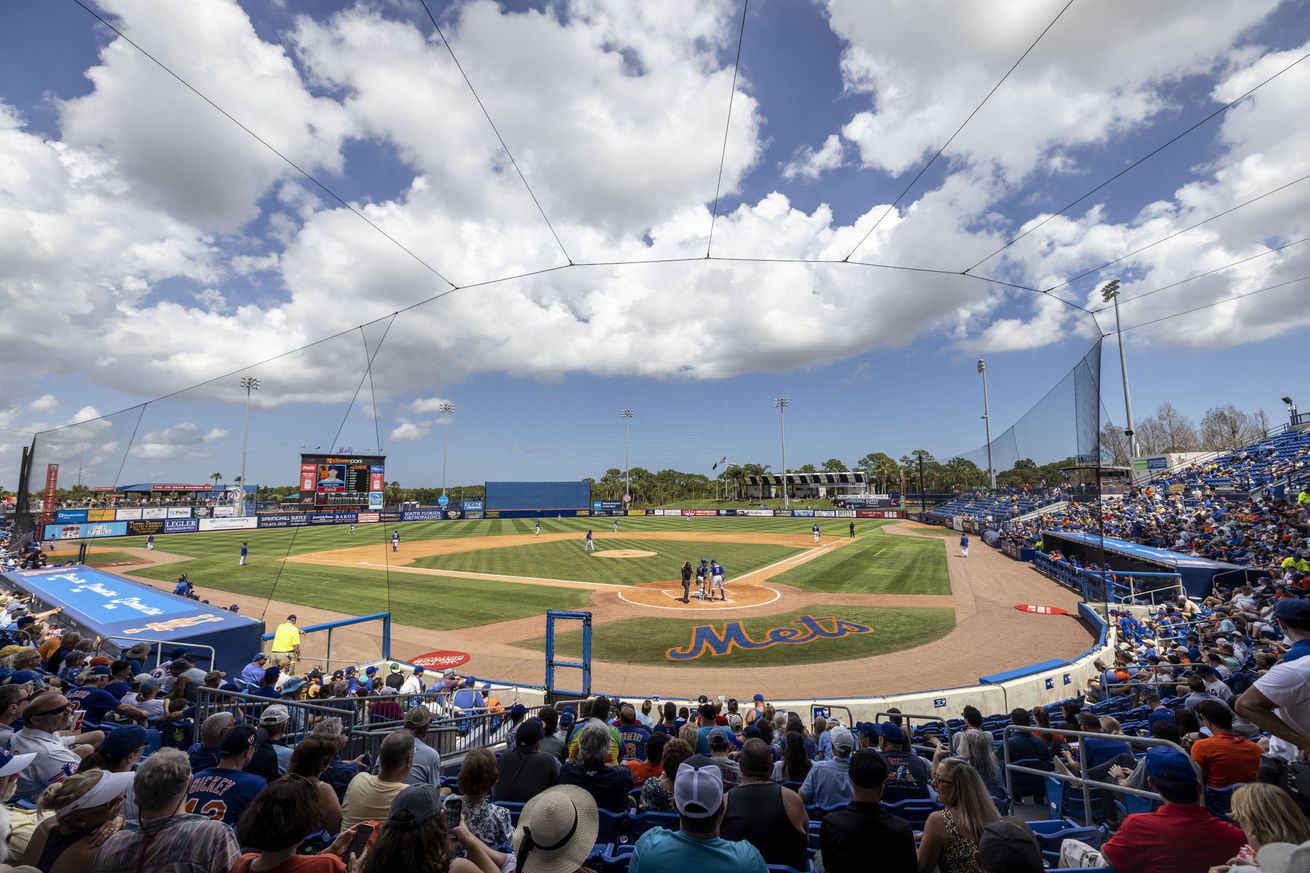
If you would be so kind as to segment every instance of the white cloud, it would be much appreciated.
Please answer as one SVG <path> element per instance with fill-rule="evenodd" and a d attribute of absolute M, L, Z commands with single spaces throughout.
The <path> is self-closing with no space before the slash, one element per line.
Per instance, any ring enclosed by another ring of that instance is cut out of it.
<path fill-rule="evenodd" d="M 53 411 L 58 405 L 58 400 L 51 394 L 44 394 L 28 404 L 27 409 L 33 412 L 43 413 Z"/>
<path fill-rule="evenodd" d="M 409 406 L 412 411 L 418 414 L 429 414 L 441 411 L 441 405 L 451 402 L 445 398 L 435 397 L 421 397 L 414 400 Z"/>
<path fill-rule="evenodd" d="M 73 414 L 69 420 L 68 424 L 78 424 L 91 421 L 101 417 L 101 413 L 92 405 L 86 405 Z"/>
<path fill-rule="evenodd" d="M 131 449 L 131 454 L 134 458 L 153 459 L 186 458 L 200 458 L 209 457 L 212 453 L 203 446 L 223 440 L 231 434 L 228 430 L 220 428 L 210 428 L 206 430 L 191 422 L 181 422 L 158 431 L 146 432 Z"/>
<path fill-rule="evenodd" d="M 420 440 L 428 435 L 432 426 L 430 422 L 401 421 L 390 433 L 389 438 L 392 442 L 407 442 Z"/>
<path fill-rule="evenodd" d="M 791 161 L 782 167 L 781 173 L 785 179 L 790 180 L 800 177 L 811 180 L 817 179 L 825 173 L 841 166 L 844 160 L 844 144 L 838 135 L 831 133 L 817 151 L 807 146 L 801 147 Z"/>

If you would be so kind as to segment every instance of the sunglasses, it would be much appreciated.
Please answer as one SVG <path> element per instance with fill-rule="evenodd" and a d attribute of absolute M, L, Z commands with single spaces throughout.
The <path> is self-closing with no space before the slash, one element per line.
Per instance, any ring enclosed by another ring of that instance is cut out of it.
<path fill-rule="evenodd" d="M 46 716 L 69 711 L 76 708 L 77 704 L 71 701 L 64 706 L 39 712 L 31 713 L 25 713 L 24 717 L 28 719 Z"/>

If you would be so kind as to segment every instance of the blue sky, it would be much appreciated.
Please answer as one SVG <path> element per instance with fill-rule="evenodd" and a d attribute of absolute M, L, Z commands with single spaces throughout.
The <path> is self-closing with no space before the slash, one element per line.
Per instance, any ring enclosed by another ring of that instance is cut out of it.
<path fill-rule="evenodd" d="M 706 471 L 719 457 L 781 466 L 774 395 L 788 395 L 787 465 L 923 448 L 945 457 L 983 443 L 977 356 L 987 357 L 995 434 L 1025 412 L 1083 356 L 1099 332 L 1084 313 L 1036 294 L 962 277 L 836 265 L 807 268 L 733 262 L 577 268 L 457 292 L 397 317 L 353 406 L 365 345 L 351 329 L 450 288 L 72 4 L 10 4 L 0 15 L 0 237 L 0 297 L 11 316 L 0 330 L 6 370 L 28 374 L 0 387 L 0 450 L 16 468 L 23 433 L 85 421 L 42 439 L 43 459 L 80 467 L 91 484 L 233 476 L 240 462 L 241 368 L 344 330 L 345 336 L 249 371 L 265 380 L 251 423 L 250 481 L 290 483 L 301 446 L 336 444 L 387 450 L 390 477 L 413 485 L 438 482 L 443 428 L 435 403 L 451 399 L 449 480 L 585 477 L 623 464 L 622 407 L 633 407 L 632 464 Z M 957 272 L 1258 82 L 1291 66 L 1253 96 L 977 269 L 979 275 L 1046 289 L 1307 173 L 1307 24 L 1302 3 L 1076 3 L 1063 16 L 868 240 L 854 259 Z M 410 3 L 189 3 L 104 0 L 100 13 L 442 274 L 463 285 L 563 264 L 563 256 L 420 8 Z M 573 261 L 580 263 L 704 256 L 740 21 L 740 2 L 574 3 L 433 3 L 443 29 Z M 1062 6 L 1059 2 L 879 4 L 761 0 L 749 7 L 712 251 L 718 257 L 841 260 Z M 1310 317 L 1301 283 L 1131 331 L 1127 346 L 1137 416 L 1167 401 L 1195 418 L 1222 402 L 1282 417 L 1281 395 L 1310 397 L 1301 357 Z M 1310 243 L 1132 302 L 1132 297 L 1309 235 L 1305 187 L 1294 186 L 1059 290 L 1061 297 L 1091 308 L 1097 286 L 1122 275 L 1125 327 L 1310 275 Z M 1104 404 L 1112 421 L 1123 422 L 1114 338 L 1104 346 Z M 204 386 L 111 418 L 99 417 L 200 383 Z M 1054 436 L 1031 454 L 1071 454 Z M 388 321 L 362 331 L 374 350 Z"/>

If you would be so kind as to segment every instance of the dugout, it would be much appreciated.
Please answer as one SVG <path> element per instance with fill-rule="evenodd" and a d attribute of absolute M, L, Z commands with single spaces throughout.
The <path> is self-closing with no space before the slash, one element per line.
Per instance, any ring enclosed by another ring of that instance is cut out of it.
<path fill-rule="evenodd" d="M 1042 533 L 1043 551 L 1048 553 L 1056 547 L 1067 557 L 1076 557 L 1085 566 L 1092 562 L 1108 564 L 1117 574 L 1146 573 L 1178 573 L 1188 594 L 1195 597 L 1207 596 L 1217 578 L 1226 577 L 1229 583 L 1245 582 L 1248 573 L 1257 574 L 1256 570 L 1236 565 L 1193 556 L 1127 541 L 1076 532 L 1047 530 Z"/>

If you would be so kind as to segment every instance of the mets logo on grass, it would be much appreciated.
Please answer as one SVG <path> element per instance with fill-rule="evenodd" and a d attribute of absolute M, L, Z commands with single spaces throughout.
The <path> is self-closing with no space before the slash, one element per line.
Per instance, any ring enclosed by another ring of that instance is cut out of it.
<path fill-rule="evenodd" d="M 714 657 L 728 655 L 735 649 L 746 651 L 758 651 L 782 644 L 791 645 L 807 644 L 822 639 L 836 639 L 855 634 L 865 634 L 875 632 L 872 627 L 831 617 L 817 618 L 807 615 L 801 615 L 792 620 L 796 626 L 776 627 L 763 632 L 761 640 L 753 639 L 739 621 L 729 622 L 722 625 L 701 625 L 693 628 L 690 643 L 684 648 L 671 647 L 666 652 L 666 658 L 676 661 L 694 660 L 706 655 Z"/>

